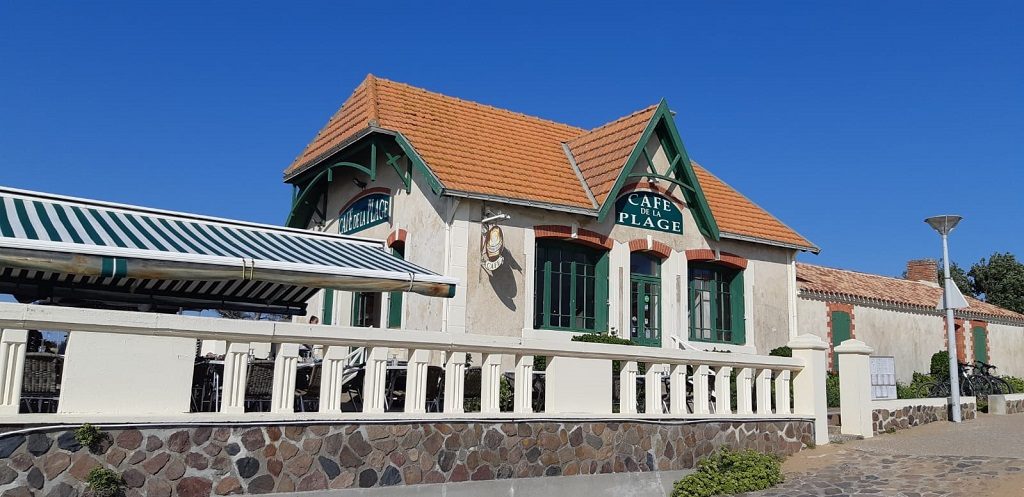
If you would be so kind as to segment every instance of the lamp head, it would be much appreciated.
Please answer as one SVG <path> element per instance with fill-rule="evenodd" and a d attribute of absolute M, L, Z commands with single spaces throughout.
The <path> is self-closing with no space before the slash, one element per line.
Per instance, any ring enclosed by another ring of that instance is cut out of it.
<path fill-rule="evenodd" d="M 928 218 L 924 221 L 928 224 L 941 235 L 948 235 L 957 225 L 962 220 L 962 216 L 956 215 L 941 215 Z"/>

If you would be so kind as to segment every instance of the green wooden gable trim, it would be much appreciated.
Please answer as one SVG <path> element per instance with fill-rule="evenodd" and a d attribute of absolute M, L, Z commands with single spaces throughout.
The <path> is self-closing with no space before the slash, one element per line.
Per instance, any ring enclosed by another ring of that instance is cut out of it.
<path fill-rule="evenodd" d="M 720 240 L 719 229 L 698 182 L 689 158 L 675 124 L 666 101 L 663 99 L 660 103 L 604 201 L 598 213 L 598 220 L 602 221 L 611 211 L 620 192 L 630 178 L 658 178 L 680 186 L 687 205 L 693 214 L 699 229 L 704 236 L 713 240 Z M 656 133 L 671 163 L 671 175 L 662 175 L 650 170 L 644 173 L 632 173 L 638 160 L 646 155 L 645 145 Z"/>
<path fill-rule="evenodd" d="M 292 206 L 285 225 L 292 228 L 306 229 L 315 213 L 326 220 L 327 215 L 322 200 L 330 183 L 334 181 L 335 170 L 343 168 L 349 168 L 367 174 L 372 182 L 377 178 L 377 159 L 378 149 L 385 143 L 386 137 L 393 139 L 409 160 L 409 164 L 404 171 L 399 162 L 403 155 L 384 152 L 387 165 L 394 169 L 403 183 L 407 193 L 411 193 L 413 172 L 421 173 L 435 195 L 443 192 L 443 186 L 435 175 L 427 167 L 408 141 L 401 134 L 379 133 L 371 135 L 345 152 L 349 155 L 370 148 L 370 160 L 368 165 L 347 161 L 337 161 L 325 166 L 319 166 L 315 174 L 307 180 L 300 181 L 295 179 Z"/>

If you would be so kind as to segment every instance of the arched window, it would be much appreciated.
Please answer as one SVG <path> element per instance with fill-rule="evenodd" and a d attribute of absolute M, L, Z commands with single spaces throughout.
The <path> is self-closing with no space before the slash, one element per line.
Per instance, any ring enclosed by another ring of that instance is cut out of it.
<path fill-rule="evenodd" d="M 696 341 L 737 344 L 745 344 L 743 270 L 719 264 L 691 261 L 689 267 L 689 299 L 690 339 Z"/>
<path fill-rule="evenodd" d="M 605 331 L 607 327 L 608 271 L 607 252 L 579 244 L 546 238 L 537 240 L 536 246 L 534 284 L 534 327 L 538 329 L 550 329 L 583 332 Z"/>

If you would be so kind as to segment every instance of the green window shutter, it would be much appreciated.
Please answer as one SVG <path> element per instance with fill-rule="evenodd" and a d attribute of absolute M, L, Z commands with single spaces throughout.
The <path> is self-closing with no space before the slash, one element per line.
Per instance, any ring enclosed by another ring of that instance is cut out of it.
<path fill-rule="evenodd" d="M 731 305 L 732 323 L 733 327 L 732 334 L 732 343 L 741 345 L 745 344 L 745 309 L 744 286 L 744 280 L 743 271 L 739 271 L 732 279 L 730 283 Z"/>
<path fill-rule="evenodd" d="M 604 332 L 608 330 L 609 287 L 609 257 L 607 252 L 602 254 L 595 267 L 595 327 L 597 331 Z"/>
<path fill-rule="evenodd" d="M 851 317 L 848 313 L 841 311 L 832 311 L 831 318 L 832 344 L 833 348 L 840 345 L 842 342 L 851 338 Z M 834 354 L 833 365 L 834 370 L 838 371 L 839 365 L 839 358 L 837 354 Z"/>
<path fill-rule="evenodd" d="M 329 289 L 325 289 L 324 293 L 322 311 L 322 317 L 321 322 L 325 325 L 333 325 L 334 292 L 334 290 Z"/>
<path fill-rule="evenodd" d="M 974 350 L 974 357 L 975 361 L 988 363 L 989 361 L 987 346 L 987 337 L 985 328 L 978 326 L 973 328 L 972 332 L 973 336 L 972 346 Z"/>
<path fill-rule="evenodd" d="M 390 293 L 388 315 L 388 328 L 398 329 L 402 327 L 402 317 L 404 293 L 399 291 Z M 393 255 L 404 260 L 404 248 L 398 247 L 393 247 L 392 250 Z"/>

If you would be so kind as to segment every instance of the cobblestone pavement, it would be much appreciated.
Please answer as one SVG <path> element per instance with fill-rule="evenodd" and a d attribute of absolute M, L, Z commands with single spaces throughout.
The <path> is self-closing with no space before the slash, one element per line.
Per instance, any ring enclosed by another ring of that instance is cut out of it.
<path fill-rule="evenodd" d="M 1024 416 L 983 416 L 977 420 L 959 425 L 936 423 L 892 434 L 884 434 L 872 439 L 836 444 L 812 450 L 806 450 L 788 460 L 784 466 L 786 482 L 766 491 L 744 494 L 748 497 L 888 496 L 895 497 L 973 497 L 990 496 L 1023 497 L 1024 491 Z"/>

